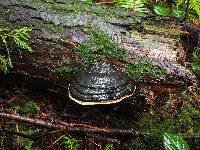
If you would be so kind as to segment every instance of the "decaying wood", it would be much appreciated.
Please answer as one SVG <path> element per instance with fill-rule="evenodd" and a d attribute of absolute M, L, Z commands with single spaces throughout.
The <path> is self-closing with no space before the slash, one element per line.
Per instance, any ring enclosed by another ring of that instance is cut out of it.
<path fill-rule="evenodd" d="M 13 114 L 11 114 L 0 112 L 0 118 L 5 119 L 9 119 L 18 121 L 28 123 L 39 126 L 44 127 L 51 129 L 58 129 L 63 131 L 72 132 L 78 132 L 93 133 L 97 133 L 113 135 L 134 135 L 132 136 L 139 135 L 148 135 L 148 133 L 144 133 L 135 131 L 134 130 L 126 129 L 128 130 L 122 129 L 116 129 L 102 128 L 94 126 L 83 124 L 70 123 L 66 122 L 58 121 L 50 122 L 39 119 L 31 118 L 17 115 Z"/>
<path fill-rule="evenodd" d="M 71 66 L 78 66 L 81 62 L 81 56 L 73 53 L 71 50 L 71 43 L 80 44 L 84 42 L 87 42 L 89 33 L 88 26 L 99 29 L 110 36 L 113 42 L 116 42 L 126 49 L 128 53 L 128 57 L 124 63 L 129 63 L 135 60 L 148 60 L 168 71 L 169 77 L 161 84 L 171 84 L 179 86 L 182 85 L 186 87 L 191 86 L 197 86 L 197 80 L 195 75 L 177 62 L 175 57 L 171 60 L 171 57 L 159 55 L 169 48 L 161 49 L 159 54 L 154 54 L 156 48 L 150 44 L 147 50 L 145 46 L 149 44 L 146 42 L 141 42 L 133 36 L 129 36 L 130 29 L 141 28 L 137 30 L 142 30 L 142 24 L 140 21 L 136 21 L 137 17 L 132 16 L 122 9 L 92 5 L 86 5 L 81 2 L 81 0 L 62 0 L 58 2 L 49 3 L 48 1 L 38 0 L 39 1 L 23 0 L 25 1 L 17 0 L 10 1 L 0 1 L 0 6 L 1 10 L 0 15 L 0 24 L 5 26 L 8 25 L 13 27 L 28 26 L 32 28 L 31 39 L 29 43 L 33 50 L 31 54 L 22 53 L 17 49 L 13 54 L 12 58 L 14 63 L 14 67 L 11 73 L 4 78 L 1 78 L 1 84 L 5 83 L 6 84 L 15 82 L 32 87 L 45 89 L 67 95 L 67 89 L 71 74 L 63 74 L 55 71 L 58 67 L 62 66 L 64 61 L 68 60 Z M 102 7 L 102 11 L 106 11 L 103 16 L 99 11 L 95 12 L 96 6 Z M 172 45 L 177 42 L 172 40 Z M 111 13 L 112 17 L 107 13 Z M 79 9 L 79 7 L 84 9 Z"/>

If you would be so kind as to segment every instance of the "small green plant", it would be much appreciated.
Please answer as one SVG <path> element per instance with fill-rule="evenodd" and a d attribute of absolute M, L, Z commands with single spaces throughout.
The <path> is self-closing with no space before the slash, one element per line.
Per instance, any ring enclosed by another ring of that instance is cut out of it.
<path fill-rule="evenodd" d="M 163 136 L 163 142 L 165 150 L 188 150 L 190 149 L 187 143 L 182 137 L 177 134 L 168 133 L 164 133 Z"/>
<path fill-rule="evenodd" d="M 20 98 L 17 98 L 11 105 L 12 109 L 21 114 L 24 114 L 33 115 L 37 113 L 37 106 L 35 102 L 30 100 L 26 102 Z"/>
<path fill-rule="evenodd" d="M 27 27 L 23 27 L 18 29 L 12 29 L 5 27 L 0 27 L 0 46 L 1 44 L 0 53 L 0 69 L 6 73 L 7 73 L 9 69 L 13 67 L 11 59 L 11 52 L 13 51 L 14 45 L 11 43 L 15 42 L 13 43 L 15 44 L 21 48 L 29 52 L 32 52 L 32 50 L 30 46 L 29 46 L 27 42 L 30 37 L 29 32 L 30 34 L 31 29 Z"/>
<path fill-rule="evenodd" d="M 192 65 L 191 65 L 193 70 L 197 72 L 200 72 L 200 48 L 198 47 L 196 47 L 193 52 L 192 55 Z"/>
<path fill-rule="evenodd" d="M 81 0 L 87 4 L 91 4 L 93 1 L 91 0 Z"/>
<path fill-rule="evenodd" d="M 157 15 L 164 16 L 174 16 L 180 18 L 186 19 L 187 15 L 189 11 L 189 10 L 193 9 L 196 13 L 198 16 L 200 21 L 200 0 L 177 0 L 176 2 L 172 2 L 171 1 L 172 5 L 171 7 L 167 6 L 166 6 L 165 2 L 161 1 L 157 4 L 152 7 L 154 7 L 154 11 Z M 191 13 L 192 17 L 193 16 L 192 18 L 194 18 L 197 16 Z"/>
<path fill-rule="evenodd" d="M 145 7 L 145 3 L 146 4 L 149 2 L 146 0 L 113 0 L 114 3 L 118 6 L 123 7 L 128 9 L 132 9 L 136 12 L 141 13 L 145 13 L 150 11 Z"/>
<path fill-rule="evenodd" d="M 128 75 L 135 81 L 137 81 L 143 77 L 148 76 L 149 76 L 161 79 L 163 77 L 166 75 L 166 70 L 163 69 L 158 66 L 154 65 L 152 62 L 146 61 L 136 61 L 134 62 L 133 62 L 127 65 L 126 68 Z"/>
<path fill-rule="evenodd" d="M 34 141 L 26 138 L 20 137 L 15 137 L 14 142 L 15 145 L 19 145 L 17 146 L 19 147 L 26 150 L 32 150 L 33 148 Z M 37 133 L 41 131 L 41 129 L 35 128 L 31 128 L 26 126 L 25 124 L 21 123 L 20 125 L 19 123 L 20 129 L 20 133 L 31 136 L 32 135 Z M 13 128 L 13 130 L 17 130 L 15 129 Z"/>
<path fill-rule="evenodd" d="M 24 114 L 28 114 L 32 115 L 36 114 L 37 111 L 37 107 L 35 102 L 33 101 L 27 101 L 29 102 L 25 103 L 24 108 L 21 110 Z"/>
<path fill-rule="evenodd" d="M 164 16 L 168 16 L 170 13 L 170 8 L 164 7 L 166 6 L 159 5 L 155 5 L 154 7 L 154 11 L 157 15 Z"/>
<path fill-rule="evenodd" d="M 177 0 L 176 5 L 177 8 L 181 6 L 182 5 L 189 5 L 184 7 L 189 7 L 187 8 L 191 9 L 195 10 L 195 11 L 197 14 L 199 18 L 200 21 L 200 0 Z M 189 10 L 186 8 L 186 12 L 187 11 Z"/>
<path fill-rule="evenodd" d="M 81 147 L 80 146 L 75 139 L 69 137 L 65 135 L 63 135 L 62 138 L 63 139 L 59 142 L 58 143 L 59 147 L 63 146 L 62 147 L 64 146 L 66 149 L 71 150 L 77 150 Z"/>
<path fill-rule="evenodd" d="M 19 137 L 21 138 L 16 139 L 18 138 L 15 139 L 15 144 L 20 146 L 20 148 L 22 148 L 26 150 L 32 150 L 32 147 L 33 141 L 25 138 L 23 138 Z"/>
<path fill-rule="evenodd" d="M 180 93 L 180 97 L 184 100 L 188 100 L 192 97 L 191 96 L 187 91 L 184 91 Z"/>
<path fill-rule="evenodd" d="M 155 8 L 153 9 L 156 14 L 164 17 L 171 16 L 173 16 L 179 18 L 183 18 L 185 14 L 185 10 L 186 12 L 185 8 L 179 7 L 172 7 L 172 8 L 168 6 L 166 6 L 159 4 L 157 4 L 153 6 Z"/>
<path fill-rule="evenodd" d="M 192 129 L 196 126 L 194 125 L 197 124 L 197 120 L 200 119 L 200 111 L 193 106 L 191 105 L 193 104 L 186 103 L 188 104 L 184 104 L 181 109 L 181 113 L 179 113 L 177 117 L 181 128 L 185 128 L 186 130 L 190 129 L 194 130 Z"/>
<path fill-rule="evenodd" d="M 4 135 L 0 133 L 0 148 L 3 148 L 4 144 L 3 143 L 4 139 L 6 138 L 5 135 Z"/>
<path fill-rule="evenodd" d="M 108 142 L 105 146 L 104 150 L 112 150 L 113 148 L 113 144 L 109 143 Z"/>

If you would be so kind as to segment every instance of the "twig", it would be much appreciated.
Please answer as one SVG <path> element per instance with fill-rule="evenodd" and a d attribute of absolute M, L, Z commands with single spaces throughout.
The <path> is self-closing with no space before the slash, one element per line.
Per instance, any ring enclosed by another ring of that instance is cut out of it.
<path fill-rule="evenodd" d="M 53 122 L 43 121 L 43 120 L 26 117 L 21 116 L 13 114 L 11 114 L 0 112 L 0 118 L 8 119 L 12 119 L 18 121 L 29 123 L 40 126 L 52 129 L 58 129 L 63 131 L 74 132 L 78 132 L 95 133 L 102 133 L 112 135 L 110 134 L 125 135 L 149 135 L 148 133 L 138 132 L 133 130 L 117 129 L 101 128 L 94 126 L 83 124 L 70 123 L 58 121 L 57 122 Z"/>

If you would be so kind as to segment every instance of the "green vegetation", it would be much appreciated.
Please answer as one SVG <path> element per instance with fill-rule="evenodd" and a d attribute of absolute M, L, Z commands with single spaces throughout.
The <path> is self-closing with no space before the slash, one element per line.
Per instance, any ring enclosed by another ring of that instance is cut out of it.
<path fill-rule="evenodd" d="M 64 60 L 64 61 L 60 67 L 56 68 L 56 71 L 62 73 L 69 73 L 76 70 L 76 68 L 71 66 L 69 61 L 68 60 Z"/>
<path fill-rule="evenodd" d="M 71 138 L 66 135 L 62 135 L 64 136 L 61 136 L 60 140 L 61 138 L 61 140 L 57 142 L 57 143 L 60 148 L 63 147 L 64 149 L 73 150 L 79 150 L 80 146 L 75 139 Z"/>
<path fill-rule="evenodd" d="M 19 148 L 22 148 L 26 150 L 31 150 L 32 148 L 33 141 L 30 140 L 25 138 L 18 138 L 20 139 L 16 139 L 15 144 L 18 145 Z"/>
<path fill-rule="evenodd" d="M 177 133 L 175 132 L 186 134 L 190 135 L 190 131 L 194 134 L 199 132 L 200 127 L 198 124 L 198 119 L 200 119 L 200 114 L 199 110 L 195 108 L 195 107 L 188 103 L 185 103 L 181 108 L 180 113 L 176 116 L 167 115 L 162 118 L 158 118 L 155 113 L 145 113 L 140 123 L 142 129 L 144 129 L 149 132 L 152 133 L 152 137 L 154 135 L 157 137 L 159 137 L 162 133 L 167 132 Z"/>
<path fill-rule="evenodd" d="M 16 45 L 25 50 L 29 52 L 33 52 L 32 51 L 31 47 L 27 44 L 29 38 L 30 38 L 29 34 L 31 30 L 31 29 L 27 27 L 23 27 L 18 29 L 11 29 L 7 27 L 0 27 L 0 47 L 1 45 L 0 52 L 0 69 L 6 73 L 10 70 L 9 69 L 13 67 L 11 59 L 11 52 L 15 50 L 14 49 L 15 45 Z M 14 45 L 13 43 L 14 41 Z"/>
<path fill-rule="evenodd" d="M 48 7 L 50 7 L 56 12 L 62 15 L 71 14 L 78 13 L 76 12 L 80 13 L 80 12 L 84 14 L 90 14 L 90 15 L 94 14 L 101 17 L 110 17 L 115 16 L 113 17 L 125 16 L 129 16 L 128 12 L 123 10 L 119 8 L 118 9 L 114 8 L 102 7 L 104 6 L 98 5 L 87 5 L 92 1 L 90 0 L 84 0 L 83 3 L 68 3 L 68 7 L 64 7 L 61 5 L 57 3 L 48 3 Z"/>
<path fill-rule="evenodd" d="M 4 147 L 4 143 L 3 145 L 4 139 L 7 137 L 1 133 L 0 134 L 0 146 L 1 148 Z"/>
<path fill-rule="evenodd" d="M 81 53 L 83 57 L 83 61 L 82 62 L 83 66 L 84 66 L 92 62 L 95 58 L 100 57 L 109 57 L 121 60 L 125 59 L 127 55 L 126 50 L 122 48 L 117 44 L 112 42 L 108 35 L 107 35 L 101 31 L 97 30 L 91 30 L 90 34 L 89 35 L 89 40 L 88 40 L 81 44 L 77 46 L 74 50 L 77 52 Z"/>
<path fill-rule="evenodd" d="M 51 22 L 45 21 L 43 21 L 42 25 L 43 25 L 45 29 L 47 29 L 53 33 L 55 33 L 59 31 L 62 31 L 64 27 L 64 25 L 62 24 L 56 25 Z"/>
<path fill-rule="evenodd" d="M 182 137 L 177 134 L 165 133 L 163 135 L 164 141 L 163 141 L 165 149 L 166 150 L 188 150 L 190 149 L 188 145 L 184 139 L 182 139 Z"/>
<path fill-rule="evenodd" d="M 151 10 L 152 10 L 152 12 L 160 16 L 165 17 L 169 17 L 171 16 L 183 19 L 187 19 L 184 17 L 186 17 L 189 19 L 195 19 L 198 15 L 198 20 L 200 20 L 200 1 L 198 0 L 192 0 L 186 1 L 188 0 L 167 1 L 163 1 L 159 0 L 155 1 L 143 0 L 110 0 L 111 2 L 117 6 L 125 8 L 131 10 L 135 11 L 134 12 L 142 14 L 147 13 Z M 94 0 L 81 0 L 83 1 L 87 4 L 91 4 Z"/>
<path fill-rule="evenodd" d="M 199 93 L 194 92 L 192 95 L 186 92 L 182 92 L 179 96 L 177 95 L 170 95 L 171 99 L 169 100 L 163 100 L 161 103 L 161 108 L 154 108 L 157 110 L 151 109 L 148 113 L 146 112 L 144 113 L 139 122 L 140 130 L 148 135 L 145 137 L 145 141 L 143 146 L 149 146 L 147 141 L 152 141 L 151 137 L 153 137 L 158 140 L 153 140 L 154 146 L 161 145 L 162 138 L 163 133 L 172 133 L 176 134 L 177 133 L 186 139 L 190 139 L 191 137 L 195 137 L 199 135 L 200 126 L 199 123 L 200 115 L 200 111 L 195 105 L 190 103 L 195 103 L 196 100 L 199 100 L 199 95 L 196 95 Z M 187 146 L 186 142 L 176 135 L 172 135 L 169 140 L 164 142 L 166 147 L 167 142 L 170 146 L 168 146 L 168 148 L 171 146 L 174 147 L 178 146 L 177 145 L 169 144 L 169 143 L 173 143 L 175 142 L 172 141 L 177 140 L 175 143 L 179 143 L 180 147 L 181 145 L 187 149 L 188 149 L 188 144 Z M 180 100 L 184 102 L 180 108 L 175 108 L 179 104 L 176 102 Z M 163 109 L 162 114 L 158 115 L 158 109 Z M 153 142 L 148 143 L 151 144 L 151 143 Z"/>
<path fill-rule="evenodd" d="M 190 1 L 182 0 L 178 0 L 176 3 L 176 7 L 179 8 L 182 4 L 183 6 L 186 4 L 189 6 L 185 6 L 186 7 L 186 11 L 189 11 L 187 10 L 188 8 L 191 9 L 195 10 L 195 11 L 197 14 L 199 18 L 200 21 L 200 0 L 188 0 Z"/>
<path fill-rule="evenodd" d="M 129 142 L 128 149 L 165 149 L 167 150 L 178 149 L 182 146 L 181 150 L 183 149 L 187 150 L 190 148 L 183 139 L 194 138 L 200 134 L 200 126 L 199 124 L 200 114 L 199 106 L 200 92 L 199 88 L 198 91 L 189 93 L 185 91 L 175 97 L 171 92 L 166 100 L 164 96 L 159 97 L 159 104 L 152 105 L 148 106 L 150 110 L 145 109 L 145 112 L 136 112 L 142 114 L 135 124 L 134 120 L 128 119 L 124 120 L 113 115 L 106 114 L 108 116 L 99 115 L 100 119 L 105 119 L 105 125 L 108 119 L 112 120 L 112 128 L 126 128 L 136 124 L 139 129 L 139 133 L 144 133 L 144 137 L 139 135 Z M 150 10 L 146 9 L 150 6 L 154 13 L 163 17 L 169 17 L 174 16 L 183 19 L 187 11 L 189 12 L 189 16 L 200 17 L 200 1 L 190 0 L 188 11 L 186 0 L 179 0 L 175 2 L 168 2 L 159 0 L 152 4 L 148 1 L 144 0 L 112 0 L 117 6 L 125 8 L 129 10 L 133 10 L 138 13 L 146 13 Z M 111 38 L 103 32 L 96 29 L 90 29 L 88 36 L 88 40 L 80 44 L 72 50 L 76 53 L 81 54 L 82 58 L 82 67 L 92 62 L 95 58 L 102 57 L 107 57 L 114 58 L 118 60 L 125 60 L 127 56 L 126 50 L 121 47 L 117 44 L 112 42 Z M 29 52 L 33 51 L 28 44 L 29 34 L 31 30 L 30 28 L 24 27 L 17 29 L 12 29 L 5 27 L 0 27 L 0 68 L 6 73 L 12 68 L 11 53 L 17 48 L 21 48 Z M 14 121 L 5 120 L 1 120 L 2 125 L 6 125 L 6 130 L 21 133 L 24 135 L 29 135 L 30 139 L 18 136 L 8 135 L 0 132 L 0 148 L 4 147 L 9 144 L 12 145 L 12 149 L 24 149 L 28 150 L 37 148 L 37 141 L 31 139 L 33 137 L 42 133 L 46 134 L 45 132 L 41 132 L 41 129 L 35 128 L 31 125 L 27 125 L 23 123 L 18 123 Z M 63 7 L 62 3 L 57 3 L 53 0 L 44 0 L 50 8 L 51 7 L 56 12 L 63 15 L 69 15 L 75 13 L 91 14 L 103 17 L 120 17 L 116 9 L 108 8 L 103 6 L 91 4 L 93 0 L 82 0 L 86 2 L 79 5 L 70 2 L 68 7 Z M 148 61 L 136 61 L 126 65 L 126 70 L 129 76 L 136 82 L 144 78 L 163 79 L 167 72 L 161 68 Z M 10 113 L 14 113 L 22 115 L 38 117 L 48 116 L 44 119 L 53 119 L 57 114 L 51 118 L 48 115 L 54 113 L 52 105 L 48 105 L 51 107 L 49 112 L 38 114 L 39 109 L 37 105 L 34 101 L 30 100 L 25 101 L 19 98 L 7 103 L 2 102 L 1 107 Z M 55 134 L 55 131 L 47 133 L 53 136 L 49 138 L 55 147 L 55 145 L 60 149 L 79 150 L 83 144 L 72 137 L 62 133 Z M 192 68 L 196 71 L 200 71 L 200 49 L 196 48 L 192 55 Z M 77 71 L 77 68 L 73 68 L 68 60 L 64 60 L 60 66 L 55 70 L 61 73 L 68 73 L 73 71 Z M 47 22 L 44 26 L 53 32 L 62 31 L 64 26 L 62 23 L 58 25 L 53 25 L 51 22 Z M 107 143 L 104 148 L 106 150 L 114 149 L 116 146 L 111 143 Z M 79 108 L 83 115 L 82 118 L 93 117 L 85 113 L 83 109 Z M 156 101 L 159 96 L 152 92 L 151 98 Z M 68 105 L 67 109 L 75 108 Z M 128 17 L 129 11 L 124 11 Z M 158 29 L 151 26 L 147 26 L 152 29 Z M 174 35 L 181 35 L 172 31 Z M 53 143 L 54 138 L 59 139 Z M 166 33 L 166 30 L 158 30 Z M 97 113 L 101 113 L 99 109 Z M 176 144 L 175 143 L 179 144 L 179 148 Z M 180 100 L 182 103 L 179 105 Z"/>
<path fill-rule="evenodd" d="M 198 47 L 196 47 L 193 52 L 192 55 L 192 69 L 197 72 L 200 72 L 200 48 Z"/>
<path fill-rule="evenodd" d="M 14 137 L 10 138 L 5 137 L 2 142 L 2 144 L 3 142 L 5 146 L 6 145 L 5 143 L 9 144 L 9 146 L 7 144 L 6 150 L 9 147 L 10 147 L 11 150 L 11 145 L 13 149 L 14 147 L 14 149 L 18 147 L 18 148 L 27 150 L 31 150 L 36 146 L 32 146 L 34 145 L 34 141 L 30 139 L 18 136 L 18 137 L 13 136 Z M 41 130 L 42 129 L 34 128 L 30 128 L 30 127 L 25 125 L 25 124 L 13 122 L 13 127 L 11 128 L 10 129 L 11 132 L 18 132 L 20 133 L 31 137 L 31 136 L 40 132 Z M 20 129 L 20 131 L 17 131 L 19 130 L 15 127 L 19 127 Z"/>
<path fill-rule="evenodd" d="M 172 1 L 167 3 L 162 1 L 157 1 L 159 2 L 152 7 L 154 7 L 154 11 L 157 15 L 164 16 L 173 16 L 179 18 L 186 19 L 188 13 L 188 19 L 195 19 L 198 15 L 198 20 L 200 20 L 200 1 L 198 0 L 188 0 L 190 1 L 184 0 L 178 0 L 175 2 L 174 0 L 174 2 Z M 192 11 L 193 9 L 196 13 L 194 16 L 194 13 Z"/>
<path fill-rule="evenodd" d="M 24 137 L 18 136 L 5 136 L 6 134 L 4 136 L 4 132 L 3 131 L 1 135 L 0 133 L 0 146 L 1 148 L 10 149 L 15 149 L 20 148 L 18 149 L 32 150 L 34 146 L 34 141 L 30 139 Z M 10 103 L 10 109 L 8 109 L 12 112 L 21 114 L 29 116 L 32 116 L 37 114 L 37 107 L 35 102 L 30 100 L 31 101 L 23 101 L 25 100 L 19 97 L 17 97 L 12 101 Z M 39 133 L 42 130 L 24 123 L 20 123 L 13 121 L 9 121 L 6 123 L 10 126 L 9 127 L 8 131 L 13 132 L 17 132 L 20 134 L 22 134 L 30 137 L 34 135 Z"/>
<path fill-rule="evenodd" d="M 146 0 L 113 0 L 113 1 L 116 5 L 117 6 L 123 7 L 128 9 L 132 9 L 136 12 L 139 13 L 144 13 L 149 12 L 149 9 L 145 7 L 145 3 L 146 4 L 149 2 Z"/>
<path fill-rule="evenodd" d="M 113 148 L 113 144 L 109 143 L 108 142 L 105 146 L 104 150 L 112 150 Z"/>
<path fill-rule="evenodd" d="M 136 61 L 131 63 L 126 66 L 126 71 L 131 79 L 135 81 L 141 80 L 140 79 L 143 77 L 152 77 L 150 78 L 154 77 L 159 79 L 163 78 L 166 74 L 166 70 L 164 70 L 158 66 L 154 65 L 152 62 L 144 61 Z"/>
<path fill-rule="evenodd" d="M 27 116 L 27 114 L 31 115 L 35 115 L 37 112 L 37 104 L 33 101 L 31 101 L 31 100 L 25 103 L 24 101 L 19 98 L 16 98 L 16 99 L 11 105 L 13 109 L 17 112 L 21 114 L 26 114 Z"/>

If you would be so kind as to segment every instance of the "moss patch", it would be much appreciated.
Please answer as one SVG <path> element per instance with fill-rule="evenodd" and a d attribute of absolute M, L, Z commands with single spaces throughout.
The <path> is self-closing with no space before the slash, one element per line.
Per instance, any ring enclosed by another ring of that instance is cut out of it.
<path fill-rule="evenodd" d="M 17 112 L 21 114 L 23 114 L 36 115 L 37 111 L 37 104 L 33 101 L 24 102 L 24 100 L 20 98 L 17 97 L 15 101 L 11 104 L 12 109 L 13 109 Z"/>
<path fill-rule="evenodd" d="M 110 17 L 129 16 L 129 14 L 125 9 L 119 8 L 113 8 L 100 5 L 93 5 L 95 4 L 89 5 L 84 3 L 80 3 L 81 2 L 77 3 L 68 3 L 66 7 L 66 5 L 54 3 L 54 4 L 49 3 L 48 5 L 55 11 L 60 14 L 66 15 L 66 14 L 79 12 L 80 13 L 94 14 L 101 17 Z"/>
<path fill-rule="evenodd" d="M 166 74 L 166 70 L 163 69 L 158 66 L 157 66 L 152 63 L 148 61 L 136 61 L 131 63 L 126 66 L 126 70 L 130 78 L 134 80 L 134 81 L 138 81 L 144 77 L 151 77 L 160 79 L 164 77 Z"/>
<path fill-rule="evenodd" d="M 72 67 L 73 66 L 69 64 L 71 63 L 67 60 L 64 60 L 61 66 L 56 68 L 55 71 L 62 73 L 69 73 L 76 70 L 76 68 Z"/>
<path fill-rule="evenodd" d="M 199 92 L 198 90 L 192 93 L 183 92 L 179 94 L 170 94 L 166 97 L 163 100 L 159 99 L 159 106 L 157 105 L 148 112 L 144 112 L 139 121 L 138 122 L 140 132 L 144 133 L 146 135 L 143 140 L 144 141 L 147 139 L 152 137 L 156 139 L 160 140 L 160 144 L 162 145 L 163 133 L 167 132 L 168 133 L 177 133 L 181 134 L 183 138 L 190 141 L 194 139 L 199 136 L 200 124 L 199 126 L 200 115 L 200 111 L 198 107 L 195 103 L 196 100 L 199 100 Z M 145 146 L 151 145 L 151 143 L 145 142 Z M 152 142 L 155 143 L 157 142 Z"/>
<path fill-rule="evenodd" d="M 168 132 L 174 132 L 181 133 L 188 137 L 189 135 L 194 134 L 192 135 L 199 134 L 198 132 L 200 128 L 200 125 L 198 124 L 200 117 L 200 111 L 197 109 L 192 105 L 188 103 L 185 103 L 181 108 L 180 112 L 175 116 L 167 115 L 163 117 L 159 117 L 155 114 L 157 113 L 145 113 L 141 120 L 139 124 L 140 124 L 141 130 L 146 131 L 154 136 L 158 137 L 163 134 L 161 133 Z"/>
<path fill-rule="evenodd" d="M 43 21 L 43 24 L 41 25 L 43 25 L 45 29 L 47 29 L 52 32 L 55 33 L 60 31 L 63 30 L 64 26 L 63 24 L 56 25 L 52 23 L 47 21 Z"/>
<path fill-rule="evenodd" d="M 179 38 L 182 33 L 183 35 L 183 30 L 182 32 L 181 28 L 170 28 L 169 25 L 161 24 L 157 24 L 155 25 L 151 23 L 151 24 L 146 22 L 145 24 L 144 22 L 144 28 L 150 32 L 151 31 L 154 33 L 160 34 L 168 36 L 171 36 L 175 38 L 177 37 Z"/>
<path fill-rule="evenodd" d="M 94 60 L 95 58 L 100 57 L 109 57 L 121 60 L 125 59 L 127 55 L 127 53 L 125 49 L 120 47 L 121 46 L 116 43 L 113 43 L 107 34 L 106 34 L 99 30 L 93 30 L 93 28 L 90 32 L 89 36 L 89 40 L 79 45 L 75 48 L 75 51 L 81 53 L 83 57 L 83 65 L 87 64 Z"/>

